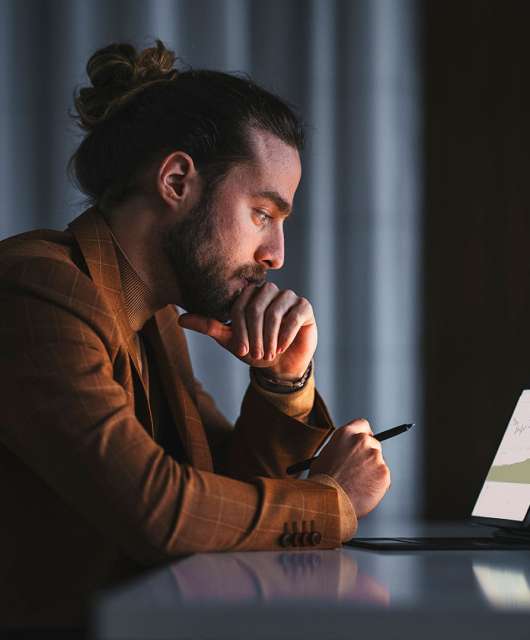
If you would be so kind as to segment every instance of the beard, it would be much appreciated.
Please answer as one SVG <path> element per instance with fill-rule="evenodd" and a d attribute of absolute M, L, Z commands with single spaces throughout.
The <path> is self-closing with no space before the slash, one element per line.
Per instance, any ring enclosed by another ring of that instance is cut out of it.
<path fill-rule="evenodd" d="M 220 250 L 220 243 L 215 231 L 214 193 L 206 188 L 200 201 L 188 213 L 185 218 L 168 230 L 164 239 L 163 247 L 178 282 L 181 295 L 181 305 L 187 312 L 213 318 L 225 323 L 231 318 L 230 309 L 241 292 L 241 288 L 231 294 L 229 286 L 230 279 L 245 278 L 252 282 L 263 283 L 265 279 L 265 271 L 252 265 L 240 267 L 231 275 Z"/>

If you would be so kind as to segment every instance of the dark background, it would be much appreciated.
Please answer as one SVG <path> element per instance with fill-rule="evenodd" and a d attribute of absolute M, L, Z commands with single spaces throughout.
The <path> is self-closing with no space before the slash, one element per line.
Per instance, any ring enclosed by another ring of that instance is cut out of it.
<path fill-rule="evenodd" d="M 529 178 L 530 52 L 530 5 L 524 2 L 467 0 L 463 2 L 427 2 L 423 4 L 423 48 L 425 188 L 424 211 L 424 342 L 426 487 L 423 512 L 430 518 L 452 518 L 468 516 L 521 389 L 530 383 L 530 182 Z"/>

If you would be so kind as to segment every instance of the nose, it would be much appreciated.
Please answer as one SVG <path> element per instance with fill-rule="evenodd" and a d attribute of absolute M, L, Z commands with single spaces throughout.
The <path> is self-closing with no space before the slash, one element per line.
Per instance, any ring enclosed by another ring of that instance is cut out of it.
<path fill-rule="evenodd" d="M 267 269 L 280 269 L 284 263 L 284 240 L 283 227 L 276 230 L 273 230 L 261 244 L 256 251 L 255 260 Z"/>

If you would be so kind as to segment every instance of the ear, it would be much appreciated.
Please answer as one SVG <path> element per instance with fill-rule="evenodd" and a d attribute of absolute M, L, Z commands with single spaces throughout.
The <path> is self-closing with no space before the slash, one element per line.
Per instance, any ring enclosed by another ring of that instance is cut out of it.
<path fill-rule="evenodd" d="M 157 179 L 157 188 L 160 195 L 165 202 L 173 208 L 177 205 L 193 197 L 193 195 L 198 186 L 198 174 L 192 158 L 187 153 L 180 151 L 175 151 L 164 159 L 160 166 Z"/>

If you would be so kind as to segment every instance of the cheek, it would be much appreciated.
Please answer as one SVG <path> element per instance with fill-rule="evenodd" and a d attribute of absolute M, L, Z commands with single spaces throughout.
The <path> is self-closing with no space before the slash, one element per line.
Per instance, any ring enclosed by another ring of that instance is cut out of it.
<path fill-rule="evenodd" d="M 246 202 L 240 203 L 234 197 L 231 207 L 218 207 L 219 214 L 215 237 L 216 241 L 215 250 L 222 259 L 226 268 L 226 273 L 231 274 L 254 263 L 254 254 L 257 246 L 259 230 Z"/>
<path fill-rule="evenodd" d="M 237 265 L 250 260 L 252 255 L 252 245 L 256 230 L 256 228 L 249 215 L 249 222 L 240 219 L 233 220 L 231 224 L 221 229 L 218 235 L 219 248 L 225 256 L 227 262 Z"/>
<path fill-rule="evenodd" d="M 237 236 L 225 229 L 217 233 L 213 239 L 213 243 L 208 248 L 208 252 L 207 259 L 212 260 L 216 263 L 217 268 L 224 278 L 231 278 L 241 265 L 240 241 L 239 240 L 240 236 Z"/>

